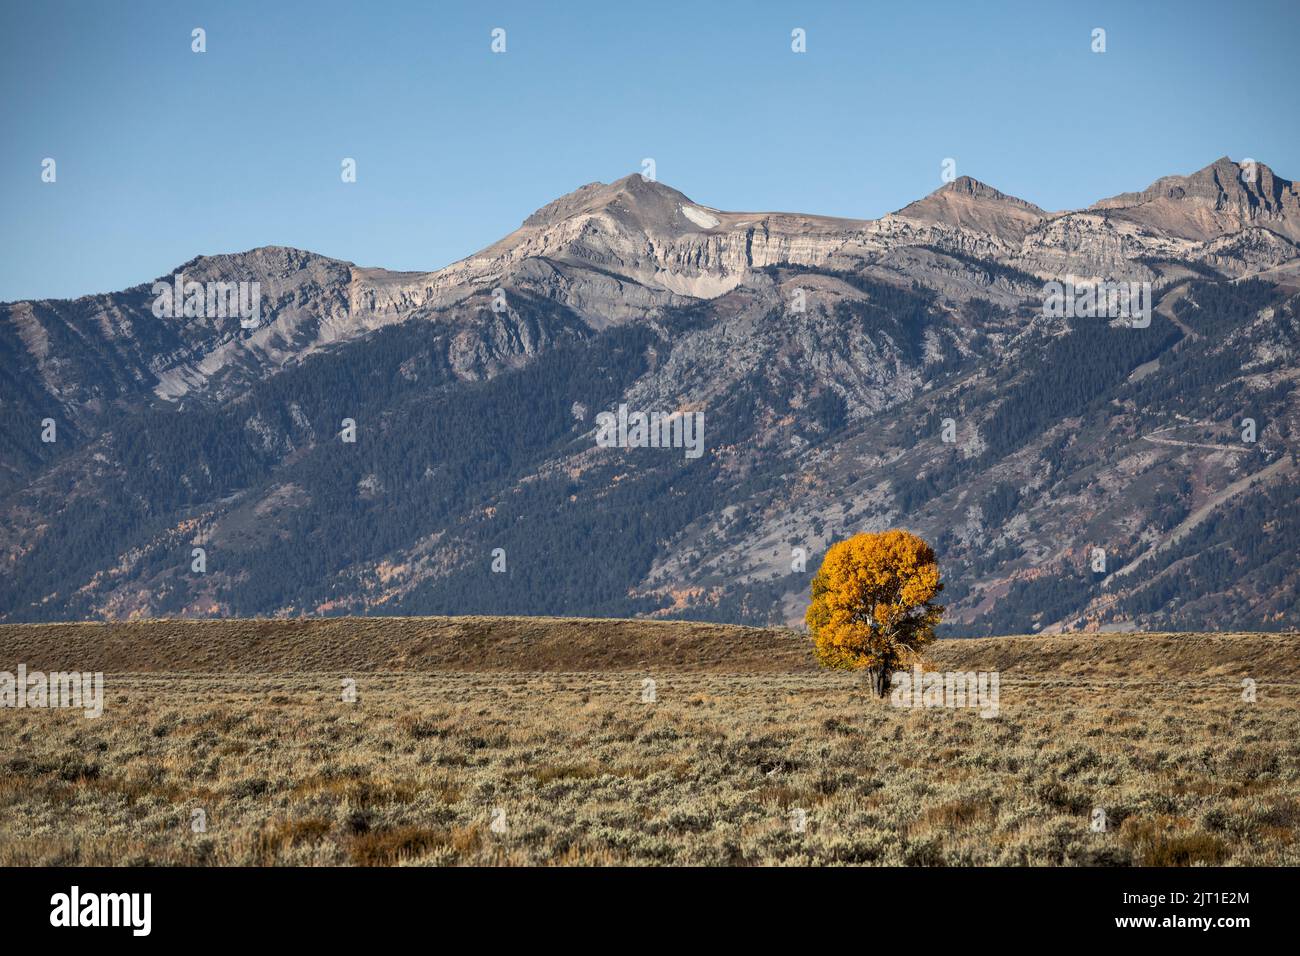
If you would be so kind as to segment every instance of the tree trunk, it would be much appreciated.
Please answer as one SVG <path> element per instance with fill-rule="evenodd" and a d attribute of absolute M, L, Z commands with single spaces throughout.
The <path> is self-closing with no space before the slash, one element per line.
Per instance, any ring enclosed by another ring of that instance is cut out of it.
<path fill-rule="evenodd" d="M 888 696 L 892 681 L 892 675 L 898 663 L 891 658 L 878 667 L 868 669 L 868 684 L 878 697 L 883 698 Z"/>
<path fill-rule="evenodd" d="M 868 686 L 877 696 L 882 698 L 887 695 L 892 676 L 892 669 L 886 666 L 868 668 L 866 672 Z"/>

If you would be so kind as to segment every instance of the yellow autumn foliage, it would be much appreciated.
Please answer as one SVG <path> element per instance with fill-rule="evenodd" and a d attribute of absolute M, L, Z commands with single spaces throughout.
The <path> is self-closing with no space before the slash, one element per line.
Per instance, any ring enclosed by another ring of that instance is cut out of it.
<path fill-rule="evenodd" d="M 912 655 L 931 640 L 945 608 L 933 602 L 943 587 L 933 548 L 911 532 L 896 529 L 877 533 L 862 533 L 832 545 L 812 581 L 811 602 L 805 616 L 819 662 L 830 668 L 869 670 L 878 693 L 884 694 L 889 672 L 907 663 Z"/>

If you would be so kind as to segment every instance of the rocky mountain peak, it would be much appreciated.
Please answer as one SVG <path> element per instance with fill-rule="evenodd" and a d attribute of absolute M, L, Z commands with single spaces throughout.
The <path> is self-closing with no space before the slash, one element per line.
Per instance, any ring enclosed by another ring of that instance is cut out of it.
<path fill-rule="evenodd" d="M 969 176 L 961 176 L 900 210 L 894 216 L 932 225 L 939 225 L 957 228 L 968 228 L 987 233 L 1008 242 L 1016 242 L 1047 215 L 1041 208 L 1024 200 L 1006 194 Z"/>
<path fill-rule="evenodd" d="M 1005 194 L 991 186 L 969 176 L 961 176 L 941 188 L 935 192 L 946 192 L 964 195 L 977 199 L 1004 202 L 1027 208 L 1038 210 L 1038 207 L 1024 200 Z"/>
<path fill-rule="evenodd" d="M 524 228 L 544 228 L 581 216 L 607 214 L 631 224 L 646 226 L 663 225 L 671 221 L 679 206 L 691 204 L 691 200 L 680 192 L 656 181 L 644 179 L 641 174 L 635 173 L 607 184 L 599 182 L 589 183 L 549 203 L 529 216 L 523 223 Z"/>
<path fill-rule="evenodd" d="M 1118 211 L 1120 216 L 1183 238 L 1203 241 L 1251 227 L 1264 228 L 1295 241 L 1300 239 L 1300 193 L 1293 182 L 1275 175 L 1267 165 L 1253 160 L 1234 161 L 1225 156 L 1188 175 L 1163 176 L 1141 192 L 1124 193 L 1095 203 L 1092 210 Z"/>

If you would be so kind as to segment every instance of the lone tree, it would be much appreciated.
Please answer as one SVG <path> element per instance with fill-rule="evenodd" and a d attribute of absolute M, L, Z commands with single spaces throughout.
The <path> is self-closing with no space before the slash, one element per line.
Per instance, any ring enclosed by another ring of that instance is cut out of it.
<path fill-rule="evenodd" d="M 831 546 L 811 584 L 811 603 L 805 615 L 819 662 L 825 667 L 867 671 L 871 686 L 879 696 L 886 696 L 891 673 L 934 638 L 934 630 L 946 608 L 932 602 L 943 588 L 934 551 L 923 539 L 909 532 L 895 529 L 877 533 L 861 533 Z"/>

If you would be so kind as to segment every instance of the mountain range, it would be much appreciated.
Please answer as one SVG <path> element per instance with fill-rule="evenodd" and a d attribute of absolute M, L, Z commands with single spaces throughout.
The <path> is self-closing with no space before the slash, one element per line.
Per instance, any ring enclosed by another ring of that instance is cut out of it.
<path fill-rule="evenodd" d="M 491 613 L 677 617 L 753 624 L 798 623 L 820 555 L 831 541 L 854 532 L 904 525 L 934 542 L 945 575 L 948 635 L 1131 629 L 1293 628 L 1300 618 L 1295 387 L 1300 294 L 1300 190 L 1261 163 L 1227 160 L 1071 211 L 1049 212 L 965 176 L 879 220 L 714 209 L 641 175 L 584 186 L 540 208 L 501 241 L 437 272 L 390 272 L 278 246 L 192 259 L 156 282 L 258 283 L 261 322 L 249 329 L 229 315 L 158 315 L 155 280 L 109 295 L 0 304 L 0 619 L 16 621 L 178 616 Z M 597 418 L 623 406 L 633 412 L 702 413 L 704 455 L 693 459 L 670 447 L 601 447 Z M 1155 306 L 1146 321 L 1050 314 L 1048 284 L 1145 283 Z"/>

